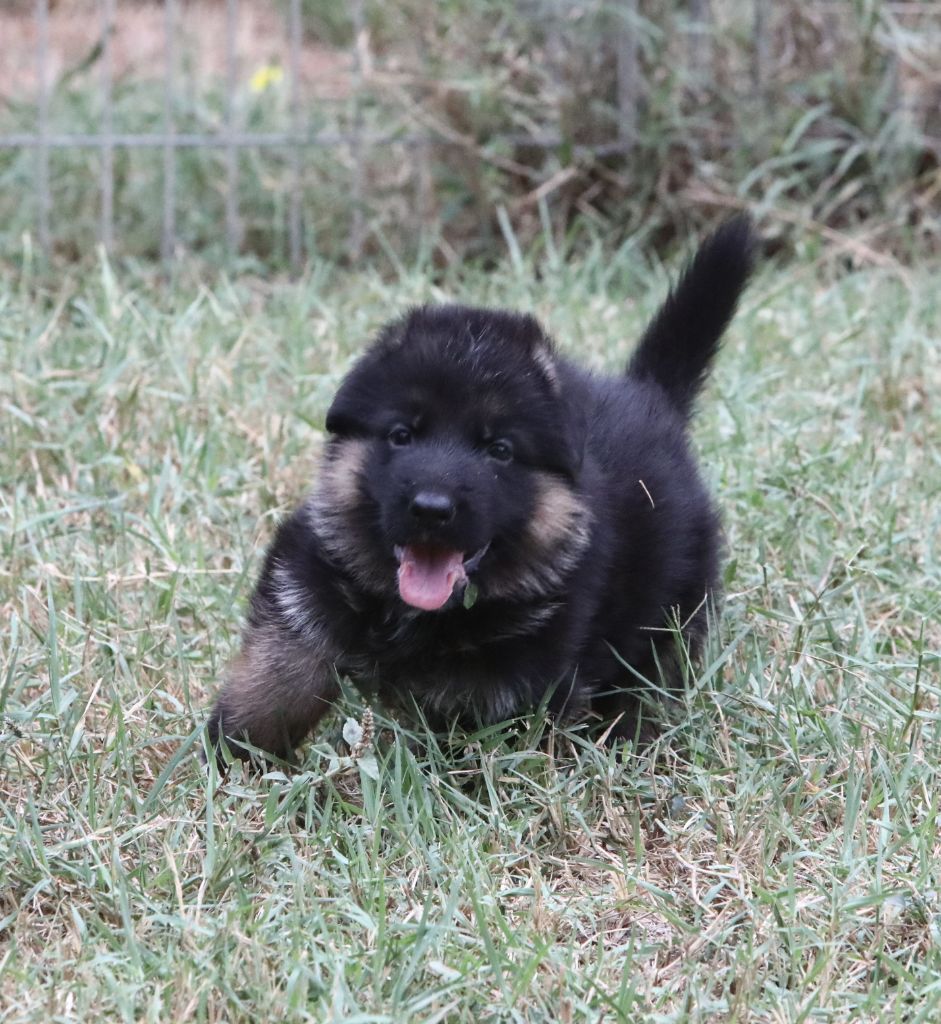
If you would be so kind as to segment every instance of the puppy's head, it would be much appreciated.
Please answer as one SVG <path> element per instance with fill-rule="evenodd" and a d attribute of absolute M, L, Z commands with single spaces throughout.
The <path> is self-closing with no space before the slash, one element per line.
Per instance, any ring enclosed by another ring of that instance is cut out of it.
<path fill-rule="evenodd" d="M 589 515 L 578 493 L 583 431 L 559 375 L 550 343 L 533 317 L 449 305 L 417 309 L 387 328 L 341 384 L 325 423 L 331 437 L 313 510 L 316 528 L 330 554 L 369 592 L 396 596 L 407 605 L 430 612 L 458 605 L 468 583 L 473 583 L 480 598 L 534 599 L 558 589 L 587 541 Z"/>

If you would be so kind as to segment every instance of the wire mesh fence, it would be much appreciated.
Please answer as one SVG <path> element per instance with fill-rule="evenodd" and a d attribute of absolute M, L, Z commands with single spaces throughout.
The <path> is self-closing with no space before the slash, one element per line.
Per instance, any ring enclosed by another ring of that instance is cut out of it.
<path fill-rule="evenodd" d="M 401 45 L 379 55 L 370 47 L 371 22 L 379 16 L 364 0 L 352 0 L 348 9 L 349 39 L 331 46 L 334 54 L 342 50 L 342 117 L 320 116 L 325 108 L 305 85 L 304 58 L 310 39 L 311 4 L 300 0 L 268 5 L 266 51 L 278 51 L 277 62 L 247 69 L 240 27 L 260 6 L 250 0 L 216 0 L 221 47 L 218 106 L 212 117 L 193 115 L 201 100 L 192 94 L 193 72 L 207 39 L 185 27 L 186 0 L 160 0 L 159 69 L 151 69 L 152 91 L 160 94 L 159 114 L 152 102 L 137 124 L 134 107 L 116 105 L 115 38 L 122 11 L 140 0 L 88 0 L 85 25 L 91 53 L 83 63 L 84 107 L 72 120 L 55 103 L 71 70 L 53 66 L 50 30 L 67 5 L 38 0 L 20 15 L 32 23 L 33 95 L 21 89 L 15 100 L 19 124 L 0 121 L 0 151 L 32 154 L 33 178 L 19 182 L 31 192 L 33 230 L 42 252 L 53 252 L 71 221 L 52 184 L 56 153 L 90 152 L 97 163 L 97 242 L 111 251 L 128 228 L 116 209 L 127 189 L 120 165 L 130 151 L 150 153 L 160 178 L 151 180 L 145 205 L 159 206 L 159 218 L 146 214 L 161 258 L 170 262 L 181 243 L 180 217 L 206 201 L 191 167 L 181 172 L 182 155 L 190 151 L 213 152 L 221 158 L 199 172 L 214 197 L 221 197 L 218 232 L 230 257 L 253 244 L 247 236 L 245 162 L 248 153 L 277 153 L 274 213 L 282 224 L 285 259 L 295 270 L 317 250 L 313 190 L 334 191 L 337 212 L 342 206 L 347 254 L 355 259 L 365 246 L 371 189 L 385 190 L 399 167 L 408 170 L 410 192 L 396 180 L 399 220 L 425 221 L 429 211 L 428 192 L 437 193 L 436 213 L 446 209 L 449 174 L 471 175 L 481 196 L 495 192 L 488 172 L 516 179 L 522 207 L 534 197 L 537 204 L 591 165 L 601 165 L 601 178 L 622 176 L 663 81 L 663 70 L 652 58 L 667 32 L 640 0 L 598 3 L 590 38 L 581 37 L 573 57 L 587 64 L 599 90 L 573 73 L 572 34 L 581 31 L 582 8 L 562 0 L 531 0 L 519 5 L 519 16 L 539 28 L 527 41 L 536 46 L 542 92 L 527 95 L 516 67 L 528 59 L 521 46 L 496 53 L 485 36 L 475 40 L 497 72 L 511 117 L 489 116 L 468 127 L 470 114 L 453 115 L 447 104 L 473 106 L 473 83 L 450 85 L 446 101 L 436 108 L 433 94 L 450 70 L 419 31 Z M 880 4 L 812 0 L 788 45 L 800 46 L 800 31 L 815 31 L 839 65 L 840 51 L 872 36 L 881 56 L 878 88 L 883 91 L 873 114 L 904 115 L 925 150 L 938 154 L 938 140 L 932 133 L 941 86 L 941 69 L 924 58 L 926 21 L 937 26 L 941 4 L 891 1 Z M 716 21 L 724 16 L 721 0 L 688 0 L 670 14 L 681 25 L 684 44 L 672 54 L 683 64 L 683 91 L 694 99 L 681 131 L 695 124 L 697 96 L 704 119 L 712 115 L 712 99 L 725 80 L 742 74 L 728 64 L 745 57 L 750 98 L 775 103 L 774 83 L 787 74 L 769 0 L 749 0 L 746 39 L 736 52 L 720 49 Z M 264 70 L 282 86 L 278 118 L 262 117 L 243 102 L 248 73 L 254 79 Z M 58 173 L 73 189 L 95 172 L 86 160 Z M 330 176 L 311 154 L 334 149 L 346 155 Z M 920 67 L 920 87 L 905 94 L 903 78 Z M 572 203 L 581 210 L 593 210 L 589 187 Z M 133 66 L 122 73 L 121 88 L 135 75 Z M 392 118 L 387 100 L 408 116 Z M 539 151 L 553 157 L 540 163 L 528 155 Z M 767 158 L 758 145 L 745 159 Z M 330 211 L 320 210 L 321 224 L 330 222 Z"/>

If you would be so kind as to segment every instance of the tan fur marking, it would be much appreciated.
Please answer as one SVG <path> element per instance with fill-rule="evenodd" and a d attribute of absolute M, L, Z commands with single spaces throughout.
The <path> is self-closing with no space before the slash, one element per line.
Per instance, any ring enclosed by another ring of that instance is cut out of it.
<path fill-rule="evenodd" d="M 366 439 L 344 439 L 332 440 L 322 460 L 318 485 L 305 502 L 305 513 L 308 521 L 331 557 L 354 575 L 360 585 L 372 592 L 388 593 L 395 590 L 395 575 L 377 563 L 372 553 L 371 537 L 365 535 L 363 527 L 355 513 L 369 500 L 363 486 L 363 473 L 370 445 Z"/>
<path fill-rule="evenodd" d="M 532 515 L 515 558 L 487 579 L 486 596 L 497 598 L 503 597 L 528 598 L 542 597 L 559 588 L 566 576 L 575 566 L 591 538 L 592 515 L 580 497 L 572 488 L 548 473 L 536 473 L 536 496 Z"/>
<path fill-rule="evenodd" d="M 221 715 L 223 734 L 233 739 L 245 737 L 255 746 L 271 753 L 286 754 L 311 730 L 330 707 L 336 695 L 334 672 L 324 650 L 317 651 L 300 644 L 275 626 L 248 627 L 243 642 L 242 652 L 231 665 L 218 704 Z"/>
<path fill-rule="evenodd" d="M 360 500 L 360 481 L 368 450 L 368 442 L 361 439 L 342 439 L 333 442 L 329 447 L 321 469 L 320 488 L 329 502 L 335 507 L 342 508 L 354 507 Z"/>
<path fill-rule="evenodd" d="M 534 543 L 542 548 L 550 549 L 569 539 L 574 529 L 584 522 L 587 516 L 587 509 L 578 495 L 569 487 L 547 474 L 538 474 L 538 491 L 532 516 L 527 530 Z"/>

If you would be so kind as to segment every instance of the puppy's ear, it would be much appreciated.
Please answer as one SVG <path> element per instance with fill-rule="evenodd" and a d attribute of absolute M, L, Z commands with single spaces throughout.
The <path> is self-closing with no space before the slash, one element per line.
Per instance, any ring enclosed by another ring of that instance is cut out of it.
<path fill-rule="evenodd" d="M 530 349 L 530 354 L 540 373 L 549 385 L 555 395 L 561 395 L 561 385 L 551 342 L 543 335 L 534 341 Z"/>
<path fill-rule="evenodd" d="M 327 413 L 325 427 L 330 434 L 340 437 L 363 437 L 371 433 L 371 413 L 375 408 L 375 399 L 362 384 L 361 376 L 354 370 L 341 384 Z"/>
<path fill-rule="evenodd" d="M 517 318 L 527 328 L 524 337 L 531 358 L 539 374 L 548 386 L 556 401 L 554 411 L 561 421 L 554 421 L 549 427 L 552 438 L 552 458 L 548 467 L 560 473 L 571 481 L 576 483 L 581 471 L 588 428 L 587 413 L 590 404 L 574 385 L 572 381 L 565 381 L 557 359 L 553 343 L 533 317 L 526 316 Z"/>
<path fill-rule="evenodd" d="M 575 483 L 580 478 L 587 437 L 588 423 L 585 403 L 577 402 L 573 395 L 565 395 L 562 400 L 562 405 L 565 411 L 565 422 L 564 429 L 560 431 L 558 447 L 558 467 L 568 479 Z"/>
<path fill-rule="evenodd" d="M 577 482 L 581 473 L 588 431 L 588 409 L 592 406 L 576 380 L 571 379 L 558 364 L 551 343 L 545 339 L 531 350 L 532 357 L 540 374 L 548 385 L 554 399 L 545 409 L 546 420 L 543 425 L 551 456 L 547 467 L 561 474 L 573 483 Z"/>
<path fill-rule="evenodd" d="M 339 437 L 366 437 L 379 428 L 377 413 L 383 399 L 387 397 L 389 385 L 389 374 L 384 371 L 386 359 L 403 344 L 409 323 L 421 310 L 415 310 L 406 316 L 385 325 L 375 340 L 357 360 L 342 381 L 328 411 L 325 424 L 328 432 Z"/>

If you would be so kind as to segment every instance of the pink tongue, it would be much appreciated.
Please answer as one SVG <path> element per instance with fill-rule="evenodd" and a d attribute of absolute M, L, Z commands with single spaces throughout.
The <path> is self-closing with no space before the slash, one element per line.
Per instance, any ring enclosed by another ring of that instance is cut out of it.
<path fill-rule="evenodd" d="M 403 601 L 422 610 L 435 610 L 441 608 L 449 599 L 456 583 L 466 579 L 463 563 L 464 553 L 426 545 L 404 546 L 398 571 L 399 592 Z"/>

